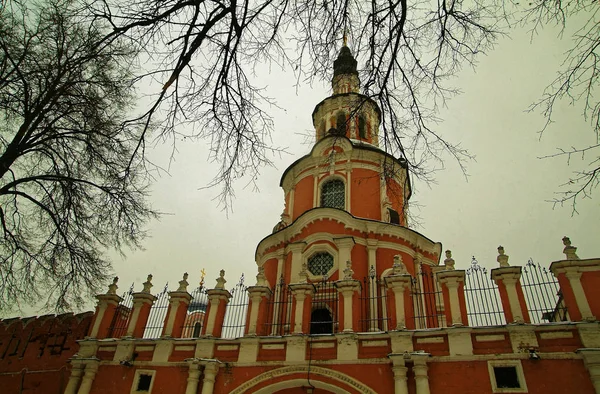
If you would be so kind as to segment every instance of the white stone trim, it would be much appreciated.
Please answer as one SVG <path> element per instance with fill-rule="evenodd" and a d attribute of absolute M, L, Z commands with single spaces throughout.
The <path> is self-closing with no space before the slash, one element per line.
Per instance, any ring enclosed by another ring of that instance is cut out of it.
<path fill-rule="evenodd" d="M 423 263 L 430 265 L 438 265 L 441 254 L 441 244 L 430 240 L 421 234 L 405 227 L 382 222 L 375 222 L 371 220 L 353 217 L 350 213 L 341 210 L 329 208 L 307 211 L 298 218 L 289 226 L 278 232 L 263 239 L 256 248 L 256 260 L 260 265 L 269 258 L 275 258 L 277 251 L 264 255 L 260 252 L 292 239 L 301 233 L 303 229 L 312 223 L 323 220 L 332 220 L 343 224 L 349 230 L 355 230 L 367 234 L 371 231 L 381 235 L 387 235 L 408 242 L 413 248 L 390 242 L 378 242 L 378 248 L 388 248 L 406 253 L 413 257 L 416 253 L 413 249 L 418 249 L 437 256 L 437 259 L 424 258 Z M 365 238 L 355 236 L 355 241 L 360 244 L 366 245 Z"/>
<path fill-rule="evenodd" d="M 445 336 L 435 336 L 431 337 L 420 337 L 416 339 L 416 342 L 419 343 L 444 343 L 445 341 Z"/>
<path fill-rule="evenodd" d="M 492 334 L 488 335 L 476 335 L 474 339 L 478 342 L 485 342 L 502 341 L 506 340 L 506 338 L 504 334 Z"/>
<path fill-rule="evenodd" d="M 333 264 L 332 268 L 325 274 L 329 277 L 338 270 L 339 264 L 343 264 L 339 260 L 339 251 L 332 246 L 328 243 L 316 243 L 311 245 L 306 248 L 302 254 L 302 262 L 308 266 L 308 261 L 314 254 L 326 252 L 333 256 Z M 314 281 L 318 281 L 323 280 L 324 275 L 313 275 L 307 267 L 307 272 L 310 279 Z"/>
<path fill-rule="evenodd" d="M 314 342 L 316 343 L 311 343 L 310 347 L 315 349 L 320 348 L 333 348 L 335 347 L 335 343 L 333 342 Z"/>
<path fill-rule="evenodd" d="M 318 389 L 322 389 L 322 390 L 336 394 L 349 394 L 351 393 L 331 384 L 312 379 L 309 383 L 307 379 L 293 379 L 280 382 L 274 383 L 268 386 L 258 390 L 253 393 L 258 394 L 270 394 L 275 392 L 279 392 L 282 390 L 301 387 L 310 387 L 311 385 Z"/>
<path fill-rule="evenodd" d="M 352 168 L 370 169 L 378 173 L 383 173 L 382 164 L 390 161 L 394 167 L 394 174 L 400 175 L 393 178 L 404 186 L 407 175 L 407 170 L 401 167 L 380 149 L 376 151 L 358 148 L 350 141 L 344 138 L 338 138 L 334 140 L 323 139 L 316 144 L 310 154 L 302 158 L 292 165 L 295 167 L 285 174 L 281 181 L 282 186 L 286 192 L 292 187 L 306 177 L 320 172 L 324 166 L 329 170 L 338 171 L 342 171 L 348 160 L 353 161 Z M 342 151 L 335 154 L 335 162 L 331 164 L 330 154 L 326 152 L 334 146 L 339 147 Z M 359 145 L 371 146 L 377 148 L 375 145 L 362 142 Z M 396 171 L 396 167 L 400 167 L 400 170 Z M 360 162 L 354 162 L 354 160 L 360 160 Z"/>
<path fill-rule="evenodd" d="M 575 297 L 578 309 L 580 310 L 582 320 L 587 321 L 592 321 L 596 320 L 591 311 L 585 292 L 581 283 L 582 272 L 569 266 L 568 268 L 565 268 L 565 275 L 568 279 Z"/>
<path fill-rule="evenodd" d="M 388 345 L 388 341 L 384 339 L 385 340 L 365 340 L 361 341 L 361 345 L 364 347 L 387 347 Z"/>
<path fill-rule="evenodd" d="M 328 174 L 330 175 L 325 175 L 319 179 L 315 178 L 316 192 L 316 199 L 314 207 L 321 207 L 321 202 L 322 188 L 324 184 L 330 181 L 337 180 L 342 180 L 344 187 L 344 206 L 343 210 L 348 211 L 350 210 L 349 207 L 350 206 L 349 201 L 349 180 L 343 175 L 339 173 Z M 346 169 L 342 167 L 342 171 Z"/>
<path fill-rule="evenodd" d="M 309 371 L 308 365 L 293 365 L 272 370 L 265 372 L 250 380 L 242 384 L 230 392 L 230 394 L 242 394 L 248 392 L 253 387 L 265 381 L 281 376 L 296 374 L 302 374 Z M 324 376 L 349 386 L 358 392 L 365 394 L 377 394 L 374 390 L 367 386 L 363 383 L 343 373 L 327 368 L 323 368 L 315 366 L 310 366 L 311 380 L 313 384 L 319 381 L 319 376 Z M 269 389 L 269 391 L 258 391 L 255 393 L 270 393 L 274 391 Z M 335 393 L 346 393 L 343 391 L 332 391 Z"/>
<path fill-rule="evenodd" d="M 284 350 L 285 348 L 285 344 L 281 343 L 276 343 L 272 344 L 270 343 L 266 343 L 261 345 L 261 348 L 265 350 Z"/>
<path fill-rule="evenodd" d="M 292 257 L 290 267 L 290 279 L 292 283 L 298 282 L 300 278 L 299 276 L 302 266 L 302 257 L 303 251 L 307 244 L 303 242 L 296 242 L 288 245 L 285 250 L 286 254 L 292 252 Z"/>
<path fill-rule="evenodd" d="M 528 391 L 524 374 L 522 367 L 521 360 L 490 360 L 487 362 L 490 381 L 493 393 L 527 393 Z M 496 384 L 496 380 L 494 371 L 494 367 L 515 367 L 520 386 L 520 388 L 498 388 Z"/>
<path fill-rule="evenodd" d="M 133 382 L 131 387 L 130 394 L 151 394 L 155 380 L 156 370 L 136 369 L 134 377 Z M 141 375 L 151 375 L 151 380 L 149 390 L 145 391 L 138 391 L 137 388 Z"/>

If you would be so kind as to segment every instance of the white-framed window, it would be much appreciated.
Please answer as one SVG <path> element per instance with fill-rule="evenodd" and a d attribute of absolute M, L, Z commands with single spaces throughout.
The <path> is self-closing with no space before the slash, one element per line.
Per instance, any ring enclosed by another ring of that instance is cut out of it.
<path fill-rule="evenodd" d="M 522 366 L 520 360 L 492 360 L 488 362 L 488 369 L 493 393 L 528 393 Z"/>
<path fill-rule="evenodd" d="M 315 243 L 309 246 L 303 253 L 303 264 L 306 263 L 307 271 L 310 279 L 314 281 L 322 280 L 325 276 L 330 277 L 338 270 L 338 251 L 333 246 L 328 243 L 323 242 L 321 243 Z M 328 271 L 324 270 L 329 267 Z"/>
<path fill-rule="evenodd" d="M 343 180 L 339 178 L 335 177 L 327 180 L 322 183 L 320 190 L 320 206 L 323 207 L 335 208 L 344 210 L 346 205 L 345 198 L 345 184 Z"/>
<path fill-rule="evenodd" d="M 326 275 L 331 271 L 334 266 L 334 257 L 330 253 L 326 252 L 318 252 L 309 257 L 307 263 L 307 267 L 309 272 L 314 276 L 322 276 Z"/>
<path fill-rule="evenodd" d="M 156 370 L 144 370 L 138 369 L 135 373 L 132 387 L 131 388 L 130 394 L 150 394 L 154 383 Z"/>

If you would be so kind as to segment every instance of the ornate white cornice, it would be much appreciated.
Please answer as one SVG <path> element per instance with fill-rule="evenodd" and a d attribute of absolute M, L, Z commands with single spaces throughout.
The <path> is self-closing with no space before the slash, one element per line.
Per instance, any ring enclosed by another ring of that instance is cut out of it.
<path fill-rule="evenodd" d="M 379 241 L 377 247 L 394 249 L 408 254 L 414 257 L 418 251 L 425 252 L 437 256 L 437 260 L 429 258 L 424 258 L 429 264 L 438 265 L 441 254 L 441 244 L 433 241 L 419 233 L 408 228 L 388 223 L 354 217 L 346 211 L 330 208 L 315 208 L 306 212 L 296 219 L 293 223 L 281 230 L 264 238 L 257 246 L 255 257 L 258 264 L 262 265 L 267 259 L 272 258 L 279 252 L 275 251 L 265 254 L 266 250 L 281 244 L 285 245 L 297 236 L 308 226 L 319 221 L 333 221 L 344 225 L 344 229 L 357 231 L 363 233 L 364 237 L 353 235 L 356 242 L 360 244 L 366 244 L 366 238 L 372 233 L 379 237 L 387 236 L 401 240 L 409 244 L 413 248 L 391 241 Z M 311 235 L 302 240 L 308 244 L 317 240 L 329 240 L 335 238 L 338 234 L 326 234 L 318 232 Z"/>

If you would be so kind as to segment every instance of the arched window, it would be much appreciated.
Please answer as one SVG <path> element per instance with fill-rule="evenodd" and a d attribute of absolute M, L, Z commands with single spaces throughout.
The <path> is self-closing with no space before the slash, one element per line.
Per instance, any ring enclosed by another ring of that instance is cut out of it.
<path fill-rule="evenodd" d="M 321 307 L 312 311 L 311 316 L 310 330 L 310 334 L 333 334 L 333 320 L 331 312 L 325 307 Z"/>
<path fill-rule="evenodd" d="M 366 133 L 366 122 L 364 117 L 363 116 L 359 116 L 358 121 L 358 125 L 359 137 L 363 139 L 367 138 Z"/>
<path fill-rule="evenodd" d="M 202 326 L 200 322 L 196 322 L 194 325 L 192 337 L 195 338 L 201 337 L 200 336 Z"/>
<path fill-rule="evenodd" d="M 334 264 L 334 260 L 332 255 L 326 252 L 322 252 L 312 255 L 308 260 L 307 268 L 312 275 L 319 276 L 325 275 L 333 268 Z"/>
<path fill-rule="evenodd" d="M 337 113 L 336 121 L 336 125 L 337 133 L 341 135 L 345 135 L 346 131 L 346 125 L 347 121 L 346 118 L 346 114 L 342 111 L 341 111 Z"/>
<path fill-rule="evenodd" d="M 321 190 L 321 207 L 328 207 L 341 209 L 345 209 L 345 186 L 343 181 L 339 179 L 334 179 L 323 183 Z"/>

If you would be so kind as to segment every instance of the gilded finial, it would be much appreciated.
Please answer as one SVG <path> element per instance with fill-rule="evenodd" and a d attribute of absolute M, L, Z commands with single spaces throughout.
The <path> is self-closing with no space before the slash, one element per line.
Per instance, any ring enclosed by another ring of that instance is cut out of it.
<path fill-rule="evenodd" d="M 343 46 L 347 46 L 347 30 L 348 29 L 344 28 L 343 39 Z"/>
<path fill-rule="evenodd" d="M 205 269 L 201 269 L 201 274 L 200 287 L 203 287 L 205 279 L 205 275 L 206 275 Z"/>

